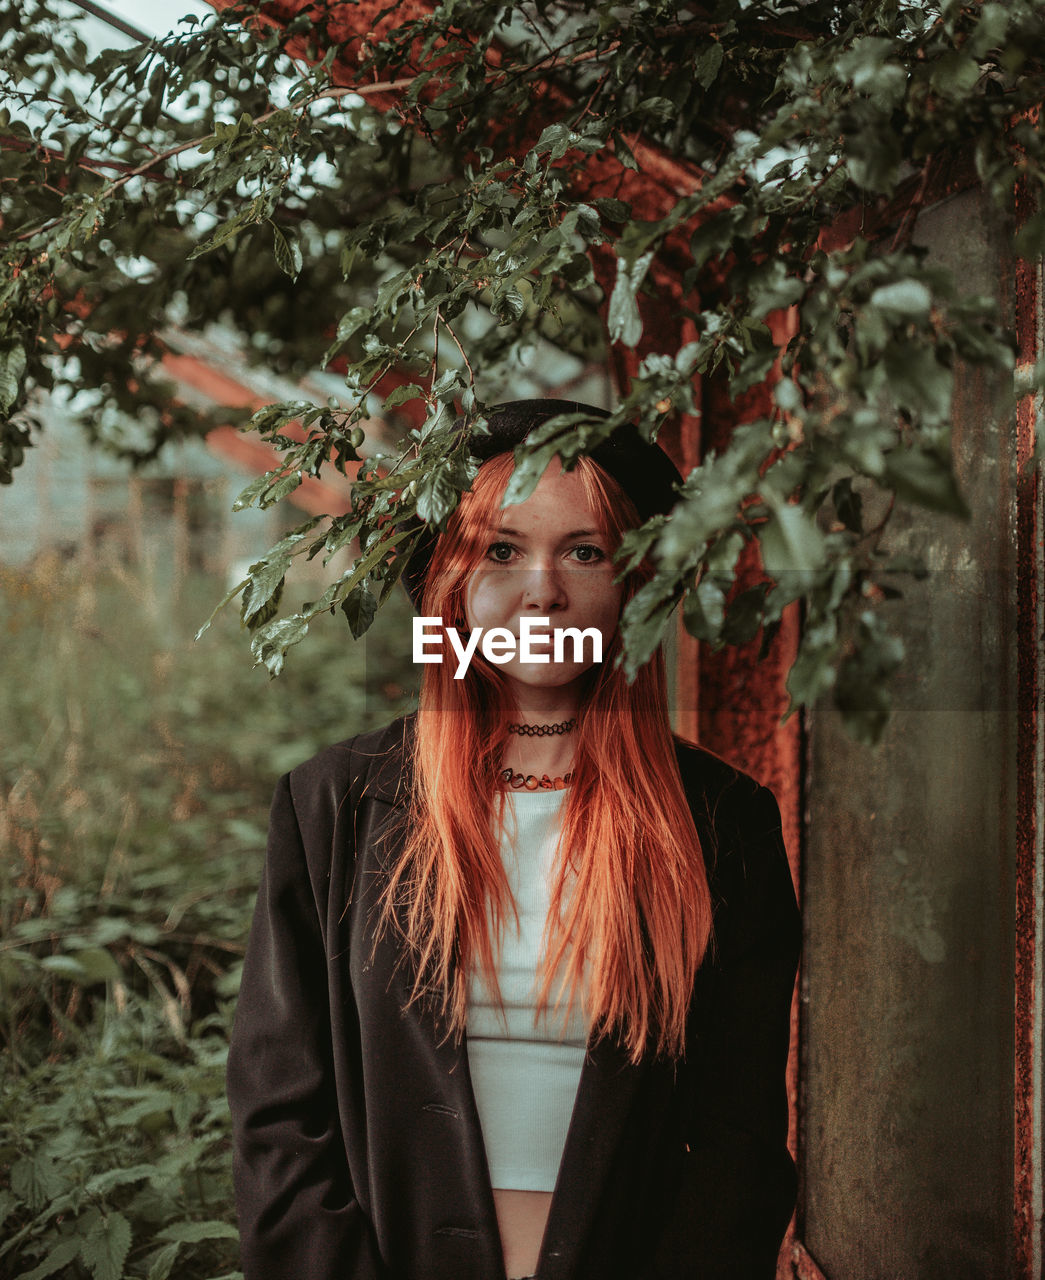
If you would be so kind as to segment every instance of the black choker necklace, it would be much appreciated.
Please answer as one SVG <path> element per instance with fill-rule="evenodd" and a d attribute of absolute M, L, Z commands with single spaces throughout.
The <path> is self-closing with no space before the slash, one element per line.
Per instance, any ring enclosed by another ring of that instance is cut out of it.
<path fill-rule="evenodd" d="M 532 737 L 541 737 L 566 734 L 576 726 L 576 719 L 575 718 L 556 724 L 532 725 L 527 724 L 507 725 L 509 733 Z"/>

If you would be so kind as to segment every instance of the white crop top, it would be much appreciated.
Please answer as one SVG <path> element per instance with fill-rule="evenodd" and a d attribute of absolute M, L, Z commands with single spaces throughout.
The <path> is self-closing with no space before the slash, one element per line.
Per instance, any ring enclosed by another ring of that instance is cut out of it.
<path fill-rule="evenodd" d="M 587 1031 L 584 1013 L 576 1004 L 567 1026 L 563 1027 L 563 1011 L 548 1010 L 535 1028 L 534 1018 L 543 935 L 549 904 L 565 790 L 519 791 L 506 795 L 506 831 L 501 838 L 502 856 L 520 921 L 517 933 L 513 915 L 506 922 L 497 972 L 504 1009 L 494 1006 L 482 978 L 474 973 L 470 979 L 467 1024 L 468 1063 L 484 1138 L 493 1188 L 553 1191 L 586 1051 Z"/>

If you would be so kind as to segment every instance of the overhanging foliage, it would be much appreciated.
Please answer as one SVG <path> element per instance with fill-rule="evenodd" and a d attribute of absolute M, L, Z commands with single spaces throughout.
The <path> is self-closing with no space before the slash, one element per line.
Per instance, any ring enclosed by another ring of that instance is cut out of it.
<path fill-rule="evenodd" d="M 360 34 L 357 5 L 319 4 L 289 14 L 278 6 L 235 7 L 150 46 L 88 59 L 59 0 L 3 7 L 3 308 L 0 314 L 0 479 L 9 480 L 32 439 L 26 413 L 33 387 L 65 384 L 92 392 L 95 422 L 106 404 L 147 416 L 150 440 L 109 442 L 143 457 L 195 424 L 157 372 L 167 326 L 232 325 L 256 360 L 293 374 L 325 364 L 344 373 L 345 393 L 330 405 L 291 403 L 264 408 L 250 425 L 282 453 L 282 465 L 242 496 L 243 504 L 283 501 L 304 476 L 357 464 L 361 422 L 380 405 L 423 403 L 424 419 L 397 455 L 361 465 L 351 511 L 309 520 L 256 562 L 239 593 L 255 656 L 275 674 L 319 611 L 341 609 L 358 636 L 394 587 L 413 539 L 397 526 L 410 513 L 441 526 L 476 470 L 449 426 L 459 409 L 480 424 L 484 401 L 538 339 L 590 356 L 626 347 L 641 356 L 618 412 L 605 422 L 552 421 L 521 455 L 512 495 L 525 496 L 556 449 L 569 455 L 631 418 L 653 437 L 669 413 L 692 412 L 698 376 L 727 376 L 734 395 L 779 374 L 770 408 L 687 477 L 675 512 L 630 537 L 624 555 L 650 554 L 659 572 L 624 617 L 629 669 L 652 652 L 680 598 L 689 631 L 712 644 L 750 640 L 795 600 L 805 603 L 803 643 L 788 685 L 796 707 L 832 689 L 854 733 L 874 740 L 888 716 L 887 679 L 903 655 L 876 607 L 897 567 L 881 549 L 892 501 L 962 515 L 951 459 L 950 408 L 956 365 L 976 362 L 1010 385 L 1014 353 L 990 298 L 972 297 L 911 240 L 915 214 L 941 172 L 964 167 L 1009 217 L 1017 182 L 1033 202 L 1043 185 L 1043 147 L 1036 115 L 1045 87 L 1045 27 L 1042 3 L 611 3 L 442 3 L 421 20 Z M 315 603 L 281 614 L 282 584 L 296 556 L 331 555 L 359 538 L 359 558 Z M 644 217 L 633 194 L 665 155 L 693 178 L 659 217 Z M 641 298 L 678 282 L 677 317 L 697 336 L 685 342 L 644 335 Z M 737 568 L 756 539 L 766 577 L 736 591 Z M 1036 257 L 1045 243 L 1045 214 L 1021 229 L 1018 251 Z M 795 332 L 768 323 L 784 308 L 798 309 Z"/>

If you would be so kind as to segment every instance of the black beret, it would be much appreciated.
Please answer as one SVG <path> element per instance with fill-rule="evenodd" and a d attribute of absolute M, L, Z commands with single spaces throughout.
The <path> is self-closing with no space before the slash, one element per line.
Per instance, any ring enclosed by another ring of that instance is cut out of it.
<path fill-rule="evenodd" d="M 677 499 L 676 487 L 683 479 L 674 464 L 662 448 L 645 440 L 633 424 L 627 423 L 615 430 L 611 438 L 592 449 L 589 454 L 621 487 L 634 504 L 642 520 L 670 511 Z M 492 407 L 486 415 L 490 435 L 474 433 L 469 443 L 470 454 L 484 462 L 502 453 L 511 452 L 539 425 L 556 415 L 582 413 L 589 417 L 606 419 L 608 411 L 580 402 L 556 399 L 532 399 L 501 403 Z M 426 531 L 419 540 L 402 575 L 402 580 L 416 608 L 420 609 L 427 571 L 437 536 L 433 531 Z M 463 418 L 455 426 L 463 429 Z"/>

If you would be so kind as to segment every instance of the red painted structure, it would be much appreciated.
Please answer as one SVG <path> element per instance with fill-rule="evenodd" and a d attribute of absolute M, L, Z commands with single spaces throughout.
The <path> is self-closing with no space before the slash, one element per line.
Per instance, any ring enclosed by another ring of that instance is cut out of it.
<path fill-rule="evenodd" d="M 265 399 L 229 375 L 215 369 L 197 357 L 168 352 L 163 359 L 164 370 L 179 383 L 205 396 L 214 403 L 223 407 L 258 409 L 266 403 Z M 231 426 L 223 426 L 207 434 L 208 447 L 234 464 L 250 472 L 264 474 L 278 465 L 279 458 L 269 446 Z M 306 475 L 292 497 L 293 503 L 312 516 L 345 509 L 350 501 L 351 482 L 358 467 L 347 466 L 347 478 L 332 470 L 325 479 Z M 292 437 L 296 434 L 292 425 L 284 430 Z"/>

